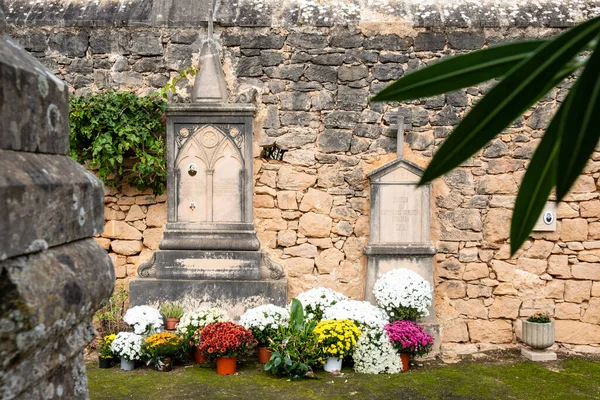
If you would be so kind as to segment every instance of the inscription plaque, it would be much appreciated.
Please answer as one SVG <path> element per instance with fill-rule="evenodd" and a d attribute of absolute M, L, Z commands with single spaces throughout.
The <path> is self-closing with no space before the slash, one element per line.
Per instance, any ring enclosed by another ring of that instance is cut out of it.
<path fill-rule="evenodd" d="M 397 184 L 397 185 L 380 186 L 379 211 L 380 216 L 379 229 L 379 242 L 414 243 L 422 242 L 423 238 L 422 220 L 423 214 L 422 203 L 423 205 L 423 190 L 410 185 Z"/>

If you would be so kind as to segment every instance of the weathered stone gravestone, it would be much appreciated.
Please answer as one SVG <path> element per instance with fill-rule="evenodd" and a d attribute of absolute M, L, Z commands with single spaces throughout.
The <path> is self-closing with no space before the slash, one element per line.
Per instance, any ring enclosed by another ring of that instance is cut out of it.
<path fill-rule="evenodd" d="M 436 252 L 430 240 L 430 185 L 417 186 L 423 171 L 421 167 L 407 160 L 402 157 L 404 127 L 403 118 L 399 116 L 398 141 L 398 158 L 368 174 L 371 187 L 370 241 L 363 252 L 368 256 L 368 262 L 365 293 L 365 300 L 375 303 L 373 288 L 376 281 L 381 274 L 397 268 L 407 268 L 418 273 L 434 287 L 433 276 L 433 256 Z M 435 312 L 433 302 L 429 309 L 430 316 L 423 318 L 421 322 L 435 338 L 439 338 L 439 326 L 436 322 Z"/>
<path fill-rule="evenodd" d="M 106 251 L 91 237 L 102 231 L 104 196 L 102 183 L 90 173 L 67 156 L 69 131 L 68 89 L 66 84 L 51 74 L 41 63 L 21 49 L 9 38 L 3 35 L 0 27 L 0 399 L 88 399 L 83 349 L 95 336 L 95 330 L 91 322 L 92 315 L 110 296 L 114 283 L 114 270 Z M 4 19 L 0 10 L 0 25 Z"/>
<path fill-rule="evenodd" d="M 232 317 L 238 316 L 248 307 L 266 303 L 286 304 L 287 298 L 287 283 L 281 266 L 272 262 L 265 253 L 261 252 L 253 221 L 253 157 L 252 150 L 254 105 L 247 103 L 229 103 L 217 46 L 212 37 L 212 27 L 209 23 L 209 37 L 202 45 L 200 53 L 200 66 L 189 104 L 176 96 L 167 108 L 167 153 L 168 167 L 167 190 L 167 222 L 162 240 L 152 259 L 138 268 L 139 278 L 130 282 L 131 301 L 133 305 L 159 303 L 166 300 L 181 302 L 189 307 L 208 302 L 224 307 Z"/>

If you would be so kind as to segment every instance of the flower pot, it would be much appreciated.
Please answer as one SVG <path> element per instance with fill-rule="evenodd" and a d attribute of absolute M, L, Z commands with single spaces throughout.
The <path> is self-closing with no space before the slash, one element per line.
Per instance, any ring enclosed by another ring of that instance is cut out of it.
<path fill-rule="evenodd" d="M 112 363 L 113 359 L 111 358 L 109 358 L 99 357 L 99 368 L 103 369 L 110 368 L 112 367 Z"/>
<path fill-rule="evenodd" d="M 236 371 L 236 363 L 237 357 L 219 357 L 216 362 L 217 366 L 217 373 L 220 375 L 233 375 Z"/>
<path fill-rule="evenodd" d="M 328 372 L 341 371 L 342 367 L 342 362 L 343 360 L 337 357 L 328 357 L 326 362 L 324 365 L 324 370 Z"/>
<path fill-rule="evenodd" d="M 402 372 L 407 371 L 409 367 L 410 355 L 411 354 L 407 354 L 401 353 L 400 356 L 402 367 Z"/>
<path fill-rule="evenodd" d="M 172 370 L 173 358 L 169 356 L 166 356 L 158 360 L 157 364 L 155 366 L 156 370 L 162 372 L 168 372 Z"/>
<path fill-rule="evenodd" d="M 194 356 L 194 360 L 196 364 L 207 364 L 208 360 L 205 353 L 202 351 L 197 347 L 195 347 Z"/>
<path fill-rule="evenodd" d="M 179 323 L 180 319 L 178 318 L 166 318 L 166 330 L 175 330 L 178 323 Z"/>
<path fill-rule="evenodd" d="M 124 358 L 121 358 L 121 369 L 127 371 L 133 370 L 135 367 L 135 361 L 131 361 Z"/>
<path fill-rule="evenodd" d="M 272 354 L 271 350 L 267 347 L 259 347 L 258 352 L 259 350 L 259 362 L 264 364 L 270 361 L 271 356 Z"/>
<path fill-rule="evenodd" d="M 544 349 L 553 345 L 555 340 L 554 335 L 554 321 L 547 323 L 542 323 L 523 321 L 522 328 L 522 340 L 525 344 L 534 349 Z"/>

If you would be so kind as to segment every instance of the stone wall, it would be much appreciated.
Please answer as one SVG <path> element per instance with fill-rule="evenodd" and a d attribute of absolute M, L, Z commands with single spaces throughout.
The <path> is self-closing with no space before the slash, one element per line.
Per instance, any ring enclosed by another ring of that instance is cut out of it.
<path fill-rule="evenodd" d="M 307 14 L 271 9 L 271 20 L 249 24 L 242 10 L 215 29 L 223 45 L 225 71 L 231 93 L 253 86 L 259 90 L 255 135 L 255 220 L 262 246 L 285 265 L 290 284 L 290 297 L 317 284 L 337 289 L 354 298 L 362 298 L 367 261 L 361 252 L 369 237 L 369 194 L 366 174 L 395 157 L 398 114 L 406 121 L 405 157 L 425 167 L 434 151 L 471 106 L 491 86 L 490 82 L 443 96 L 398 105 L 369 103 L 369 97 L 401 75 L 446 55 L 473 50 L 512 39 L 550 37 L 590 10 L 584 7 L 574 13 L 567 2 L 561 10 L 487 9 L 448 15 L 442 8 L 426 17 L 427 10 L 409 12 L 412 22 L 399 10 L 382 18 L 363 9 L 360 16 L 340 24 L 322 20 L 299 24 Z M 509 223 L 515 196 L 529 157 L 570 84 L 566 82 L 554 90 L 471 160 L 432 184 L 432 239 L 438 251 L 434 266 L 436 311 L 441 325 L 442 351 L 462 353 L 515 344 L 520 328 L 519 320 L 538 310 L 550 312 L 556 319 L 557 340 L 569 348 L 594 352 L 600 343 L 600 201 L 600 153 L 595 153 L 583 176 L 558 209 L 557 231 L 533 234 L 515 258 L 509 258 Z M 184 66 L 190 65 L 205 31 L 203 27 L 174 28 L 174 23 L 105 28 L 77 22 L 78 27 L 53 27 L 37 22 L 37 26 L 12 26 L 11 34 L 79 94 L 113 88 L 148 93 L 162 86 Z M 105 200 L 106 229 L 98 241 L 110 251 L 119 280 L 133 276 L 138 262 L 147 259 L 159 241 L 165 218 L 165 198 L 126 187 L 119 191 L 107 189 Z M 260 159 L 261 146 L 274 143 L 287 150 L 281 163 Z M 523 17 L 529 10 L 539 17 Z"/>

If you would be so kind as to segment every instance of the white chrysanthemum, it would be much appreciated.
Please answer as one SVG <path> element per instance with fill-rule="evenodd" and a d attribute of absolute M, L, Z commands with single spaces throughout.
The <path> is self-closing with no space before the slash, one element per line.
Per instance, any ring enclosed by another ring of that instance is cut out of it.
<path fill-rule="evenodd" d="M 142 335 L 161 332 L 163 328 L 163 318 L 158 309 L 145 305 L 138 306 L 128 309 L 123 319 L 124 322 L 131 326 L 136 334 Z"/>
<path fill-rule="evenodd" d="M 399 373 L 401 370 L 401 364 L 400 357 L 386 333 L 381 328 L 376 329 L 369 329 L 363 330 L 353 352 L 354 368 L 355 372 L 370 374 L 391 373 Z"/>
<path fill-rule="evenodd" d="M 430 284 L 417 273 L 409 269 L 401 268 L 392 270 L 382 275 L 376 282 L 374 286 L 373 293 L 377 304 L 388 313 L 392 313 L 394 310 L 402 307 L 415 309 L 422 316 L 429 316 L 428 308 L 431 304 L 432 300 L 432 289 Z"/>
<path fill-rule="evenodd" d="M 323 315 L 323 319 L 328 320 L 341 320 L 348 319 L 352 320 L 358 325 L 361 330 L 366 328 L 373 329 L 382 329 L 389 321 L 388 317 L 384 311 L 368 302 L 364 301 L 350 300 L 343 300 L 326 309 Z"/>
<path fill-rule="evenodd" d="M 299 294 L 296 298 L 302 304 L 306 318 L 311 319 L 320 320 L 325 310 L 339 302 L 348 299 L 345 295 L 330 289 L 322 287 L 318 287 Z"/>
<path fill-rule="evenodd" d="M 200 309 L 190 312 L 184 313 L 177 326 L 177 330 L 181 333 L 186 333 L 190 330 L 195 330 L 204 326 L 218 322 L 224 322 L 229 320 L 228 314 L 223 310 L 219 308 L 208 308 L 206 309 Z"/>
<path fill-rule="evenodd" d="M 268 305 L 263 305 L 247 310 L 240 318 L 239 324 L 248 329 L 263 331 L 266 329 L 276 330 L 281 325 L 287 324 L 289 317 L 289 311 L 284 308 L 276 306 L 272 304 L 266 304 Z"/>
<path fill-rule="evenodd" d="M 119 332 L 113 341 L 110 346 L 112 352 L 119 357 L 132 361 L 137 361 L 142 359 L 142 346 L 144 342 L 143 336 L 130 332 Z"/>

